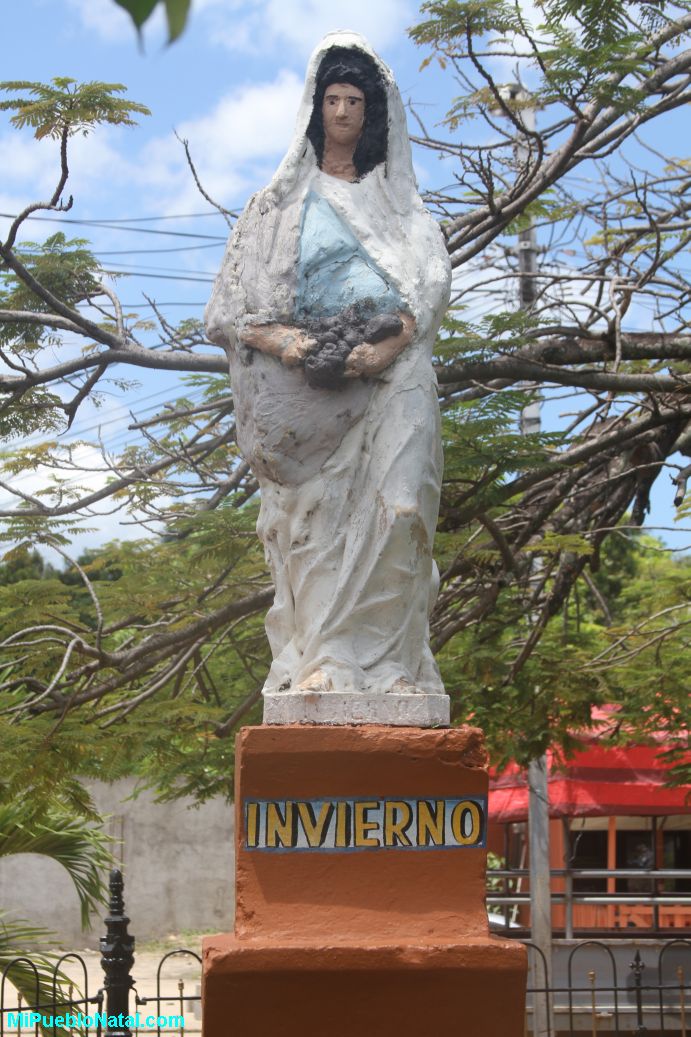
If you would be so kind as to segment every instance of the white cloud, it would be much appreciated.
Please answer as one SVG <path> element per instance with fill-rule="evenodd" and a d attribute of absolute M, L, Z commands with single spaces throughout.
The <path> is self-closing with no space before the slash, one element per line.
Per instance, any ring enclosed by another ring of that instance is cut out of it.
<path fill-rule="evenodd" d="M 195 0 L 191 13 L 191 20 L 208 19 L 211 27 L 211 40 L 232 49 L 266 54 L 289 43 L 305 57 L 324 34 L 339 28 L 347 28 L 364 34 L 375 47 L 387 46 L 415 19 L 417 5 L 410 0 Z M 109 43 L 131 40 L 134 30 L 129 14 L 111 0 L 68 0 L 70 7 L 78 14 L 83 27 Z M 143 28 L 147 38 L 166 34 L 162 7 L 158 6 Z"/>
<path fill-rule="evenodd" d="M 16 212 L 35 201 L 47 201 L 52 195 L 60 178 L 60 156 L 58 143 L 50 139 L 38 141 L 28 133 L 10 133 L 0 136 L 0 153 L 10 157 L 3 169 L 3 186 L 8 197 L 16 199 L 11 208 L 3 200 L 1 212 Z M 75 209 L 72 215 L 76 217 L 80 205 L 87 196 L 97 197 L 105 192 L 111 182 L 126 182 L 129 174 L 120 150 L 118 129 L 101 126 L 98 131 L 87 136 L 77 135 L 71 138 L 68 148 L 68 162 L 70 174 L 63 196 L 63 202 L 72 194 L 75 200 Z M 35 224 L 30 222 L 30 237 L 40 237 Z"/>
<path fill-rule="evenodd" d="M 16 494 L 36 495 L 50 485 L 56 474 L 50 466 L 38 465 L 3 480 L 7 483 L 0 493 L 0 506 L 3 510 L 13 508 L 21 503 L 21 498 Z M 73 463 L 78 467 L 78 472 L 68 475 L 70 490 L 75 491 L 79 490 L 84 494 L 95 492 L 103 487 L 107 481 L 108 473 L 103 470 L 103 462 L 97 449 L 78 445 L 73 452 Z M 50 433 L 41 437 L 45 440 L 50 440 Z M 40 438 L 32 436 L 32 442 Z M 47 498 L 42 497 L 45 504 Z"/>
<path fill-rule="evenodd" d="M 247 193 L 258 185 L 257 167 L 269 175 L 289 144 L 303 85 L 302 81 L 292 72 L 281 70 L 272 82 L 249 84 L 220 99 L 213 111 L 197 120 L 188 121 L 178 127 L 179 136 L 188 140 L 192 156 L 204 188 L 221 204 L 236 205 L 245 202 Z M 199 197 L 188 169 L 181 144 L 172 136 L 151 141 L 139 162 L 141 182 L 157 190 L 160 204 L 161 190 L 168 200 L 165 207 L 199 205 Z"/>
<path fill-rule="evenodd" d="M 20 510 L 21 500 L 13 490 L 29 495 L 39 495 L 44 503 L 52 502 L 50 498 L 40 495 L 56 477 L 67 480 L 68 491 L 82 497 L 102 489 L 113 474 L 108 468 L 98 447 L 81 442 L 72 448 L 71 461 L 73 468 L 58 473 L 49 466 L 39 465 L 8 477 L 0 471 L 0 476 L 9 488 L 0 487 L 0 510 Z M 67 552 L 73 559 L 89 547 L 97 547 L 111 540 L 124 540 L 139 539 L 151 536 L 151 532 L 138 523 L 142 516 L 128 515 L 124 507 L 114 511 L 112 500 L 106 499 L 94 506 L 92 512 L 82 519 L 82 531 L 78 527 L 68 533 L 70 543 Z M 101 433 L 96 421 L 108 433 L 108 455 L 114 457 L 133 436 L 125 431 L 131 422 L 130 410 L 122 402 L 115 400 L 106 402 L 99 411 L 87 405 L 86 410 L 96 420 L 92 425 L 85 414 L 78 418 L 75 428 L 64 440 L 53 433 L 37 434 L 24 441 L 9 444 L 9 450 L 55 439 L 67 445 L 81 429 L 90 432 L 89 438 L 94 439 Z M 0 557 L 14 545 L 0 542 Z M 51 550 L 47 546 L 41 549 L 46 554 Z"/>
<path fill-rule="evenodd" d="M 68 0 L 69 5 L 80 17 L 83 27 L 107 42 L 113 43 L 132 39 L 135 29 L 131 18 L 125 10 L 111 0 Z M 165 32 L 163 8 L 157 8 L 145 26 L 146 34 Z"/>
<path fill-rule="evenodd" d="M 216 101 L 214 109 L 178 125 L 179 135 L 188 140 L 201 181 L 211 197 L 230 208 L 241 208 L 251 193 L 270 179 L 290 140 L 304 83 L 294 72 L 278 68 L 271 81 L 243 83 Z M 150 139 L 129 136 L 122 127 L 104 126 L 86 138 L 76 135 L 69 143 L 70 178 L 64 196 L 74 195 L 74 208 L 64 217 L 77 220 L 95 218 L 188 213 L 207 209 L 196 188 L 181 145 L 172 132 Z M 20 134 L 9 132 L 0 135 L 0 147 L 13 158 L 6 168 L 0 212 L 16 213 L 31 201 L 50 198 L 59 174 L 59 157 L 56 142 L 36 142 L 29 133 Z M 95 250 L 124 248 L 132 240 L 105 228 L 77 225 L 63 228 L 69 236 L 87 237 Z M 56 230 L 55 223 L 28 222 L 21 235 L 40 241 Z M 201 259 L 194 254 L 182 261 L 198 266 Z M 0 217 L 0 227 L 10 222 Z M 45 220 L 53 214 L 40 214 Z M 175 229 L 185 229 L 182 222 Z"/>
<path fill-rule="evenodd" d="M 132 36 L 133 26 L 131 19 L 124 9 L 110 0 L 68 0 L 70 6 L 79 16 L 84 27 L 93 32 L 106 41 L 119 41 Z"/>
<path fill-rule="evenodd" d="M 416 5 L 406 0 L 303 0 L 266 0 L 262 2 L 220 2 L 216 0 L 204 0 L 203 6 L 211 15 L 212 34 L 211 39 L 230 48 L 266 54 L 271 48 L 275 49 L 289 44 L 303 56 L 309 54 L 318 41 L 328 32 L 343 28 L 362 33 L 377 49 L 388 45 L 414 20 Z"/>
<path fill-rule="evenodd" d="M 5 187 L 16 185 L 22 192 L 26 192 L 26 201 L 33 201 L 37 191 L 42 197 L 52 193 L 58 181 L 60 170 L 59 147 L 55 141 L 47 140 L 37 141 L 29 131 L 10 130 L 0 137 L 0 153 L 6 157 L 3 167 L 3 183 Z"/>
<path fill-rule="evenodd" d="M 71 138 L 69 149 L 69 158 L 71 174 L 67 189 L 68 194 L 72 191 L 77 202 L 83 190 L 88 188 L 91 197 L 97 197 L 108 192 L 112 184 L 126 184 L 131 182 L 132 171 L 121 146 L 121 130 L 109 127 L 99 127 L 96 132 L 86 137 L 78 135 Z"/>
<path fill-rule="evenodd" d="M 221 99 L 213 112 L 199 120 L 182 124 L 179 129 L 180 135 L 189 139 L 205 159 L 220 161 L 224 164 L 231 160 L 235 162 L 256 159 L 283 153 L 292 136 L 293 127 L 303 87 L 301 79 L 292 72 L 284 70 L 271 82 L 250 84 Z"/>

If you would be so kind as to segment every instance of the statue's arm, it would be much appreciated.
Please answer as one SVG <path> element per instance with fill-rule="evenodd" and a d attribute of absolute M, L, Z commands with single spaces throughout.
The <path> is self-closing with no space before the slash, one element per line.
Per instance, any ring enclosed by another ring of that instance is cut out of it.
<path fill-rule="evenodd" d="M 408 313 L 398 313 L 403 325 L 403 330 L 397 335 L 388 337 L 376 343 L 363 342 L 352 350 L 346 362 L 345 371 L 345 377 L 349 378 L 375 376 L 388 367 L 411 341 L 415 330 L 415 319 Z"/>
<path fill-rule="evenodd" d="M 242 344 L 279 359 L 287 366 L 295 366 L 302 362 L 308 353 L 313 348 L 314 342 L 300 329 L 292 326 L 275 323 L 277 324 L 246 324 L 241 334 Z"/>

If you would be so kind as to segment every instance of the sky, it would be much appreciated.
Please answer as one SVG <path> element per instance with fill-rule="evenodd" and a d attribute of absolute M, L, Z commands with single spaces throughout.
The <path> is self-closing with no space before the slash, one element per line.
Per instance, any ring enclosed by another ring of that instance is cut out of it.
<path fill-rule="evenodd" d="M 207 192 L 226 208 L 241 209 L 251 193 L 269 180 L 290 141 L 309 53 L 326 32 L 345 27 L 363 33 L 395 70 L 402 93 L 425 110 L 442 117 L 436 71 L 418 72 L 424 55 L 409 41 L 405 29 L 416 20 L 417 6 L 405 0 L 194 0 L 188 28 L 176 43 L 167 47 L 164 19 L 155 14 L 145 26 L 142 48 L 128 15 L 111 0 L 22 0 L 3 11 L 4 56 L 0 77 L 6 81 L 47 81 L 57 76 L 126 84 L 128 97 L 151 108 L 151 117 L 138 117 L 137 128 L 103 127 L 86 137 L 73 137 L 70 146 L 70 179 L 67 191 L 75 200 L 67 215 L 31 221 L 26 226 L 33 240 L 41 240 L 57 230 L 88 239 L 105 268 L 120 273 L 116 287 L 125 306 L 149 314 L 145 294 L 172 320 L 201 315 L 222 256 L 228 230 L 224 221 L 198 194 L 176 134 L 188 140 L 196 167 Z M 132 412 L 145 417 L 181 393 L 178 376 L 138 371 L 127 376 L 139 383 L 125 393 L 111 388 L 98 408 L 82 406 L 70 437 L 101 439 L 113 454 L 135 438 L 127 428 Z M 58 179 L 57 149 L 54 141 L 36 142 L 31 131 L 10 128 L 8 114 L 0 113 L 0 151 L 3 173 L 0 179 L 0 213 L 13 215 L 34 199 L 49 197 Z M 115 537 L 138 535 L 137 526 L 121 527 L 116 516 L 105 515 L 75 542 L 79 548 Z M 24 492 L 35 492 L 42 480 L 39 471 L 16 479 Z M 96 449 L 81 448 L 78 455 L 86 466 L 99 464 Z M 427 159 L 430 171 L 418 164 L 420 180 L 433 179 L 435 159 Z M 91 477 L 89 488 L 97 488 L 98 477 Z M 2 230 L 9 223 L 7 216 L 0 216 Z"/>
<path fill-rule="evenodd" d="M 156 15 L 146 24 L 142 47 L 127 14 L 111 0 L 20 0 L 3 9 L 2 80 L 48 80 L 56 76 L 126 84 L 128 97 L 151 108 L 151 117 L 139 117 L 137 128 L 107 127 L 71 141 L 69 193 L 75 198 L 68 216 L 28 224 L 34 241 L 61 229 L 71 236 L 88 238 L 105 268 L 119 273 L 118 292 L 125 305 L 147 313 L 146 293 L 171 320 L 201 315 L 222 255 L 228 227 L 198 194 L 176 134 L 188 140 L 197 170 L 207 192 L 228 209 L 241 209 L 251 193 L 269 180 L 290 141 L 309 53 L 325 33 L 341 27 L 361 32 L 393 69 L 403 96 L 432 129 L 446 112 L 455 84 L 434 65 L 419 69 L 426 52 L 412 44 L 405 30 L 420 19 L 417 3 L 402 0 L 193 0 L 189 27 L 175 44 L 166 46 L 163 18 Z M 55 142 L 36 142 L 29 130 L 12 130 L 7 114 L 0 112 L 0 214 L 15 214 L 30 201 L 51 195 L 59 174 Z M 115 452 L 133 438 L 127 429 L 131 410 L 144 417 L 180 393 L 176 376 L 136 372 L 137 385 L 125 393 L 112 388 L 97 412 L 92 406 L 81 410 L 71 435 L 94 439 L 99 435 Z M 136 527 L 120 528 L 115 516 L 104 516 L 95 532 L 80 540 L 79 546 L 138 533 Z M 421 186 L 440 186 L 440 163 L 430 152 L 415 152 L 415 168 Z M 663 475 L 653 518 L 658 525 L 673 526 L 670 491 Z M 23 488 L 30 492 L 38 486 L 38 475 L 25 477 Z M 691 536 L 666 534 L 677 548 Z M 0 215 L 0 231 L 7 225 L 7 215 Z"/>
<path fill-rule="evenodd" d="M 404 0 L 245 0 L 194 0 L 188 29 L 177 43 L 165 47 L 162 19 L 155 16 L 145 27 L 144 49 L 139 48 L 129 16 L 111 0 L 24 0 L 4 13 L 5 56 L 2 63 L 2 79 L 47 79 L 57 75 L 127 84 L 128 95 L 153 110 L 136 130 L 106 128 L 72 146 L 72 189 L 75 195 L 74 217 L 93 218 L 175 215 L 206 210 L 188 173 L 181 147 L 173 131 L 188 139 L 203 183 L 210 194 L 230 208 L 242 206 L 249 193 L 269 178 L 290 139 L 308 55 L 324 33 L 335 28 L 350 28 L 363 33 L 394 69 L 403 95 L 428 111 L 438 97 L 439 77 L 434 70 L 418 72 L 424 54 L 409 41 L 404 30 L 416 20 L 416 5 Z M 29 132 L 11 135 L 11 170 L 5 163 L 0 198 L 4 212 L 24 200 L 28 184 L 49 190 L 56 176 L 47 154 L 55 149 L 49 144 L 37 147 Z M 4 126 L 0 138 L 3 151 L 10 144 Z M 211 221 L 210 232 L 223 232 L 223 223 Z M 213 263 L 199 263 L 200 269 L 213 270 Z"/>

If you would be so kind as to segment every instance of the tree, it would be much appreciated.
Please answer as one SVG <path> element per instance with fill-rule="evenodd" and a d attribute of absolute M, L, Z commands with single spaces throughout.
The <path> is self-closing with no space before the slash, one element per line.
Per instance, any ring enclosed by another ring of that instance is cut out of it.
<path fill-rule="evenodd" d="M 547 731 L 553 744 L 577 748 L 576 733 L 589 725 L 591 705 L 618 704 L 618 711 L 608 736 L 614 745 L 670 732 L 669 752 L 684 750 L 683 736 L 689 659 L 688 618 L 691 566 L 688 559 L 671 560 L 660 541 L 623 530 L 604 542 L 598 572 L 580 579 L 560 613 L 549 622 L 533 655 L 514 681 L 504 686 L 505 661 L 525 632 L 513 616 L 519 589 L 510 590 L 483 624 L 470 625 L 447 642 L 438 659 L 458 717 L 482 725 L 496 764 L 510 758 L 526 760 L 542 749 Z M 17 710 L 0 716 L 0 744 L 15 795 L 40 776 L 46 791 L 76 776 L 111 780 L 133 773 L 165 798 L 188 794 L 200 801 L 217 793 L 233 798 L 233 733 L 240 720 L 260 720 L 259 691 L 270 661 L 260 614 L 234 621 L 199 645 L 188 668 L 183 667 L 155 690 L 145 657 L 138 660 L 139 675 L 121 674 L 113 665 L 103 676 L 115 690 L 65 712 L 56 731 L 55 712 L 47 710 L 17 724 Z M 184 538 L 155 543 L 108 545 L 77 560 L 113 627 L 103 638 L 111 646 L 126 646 L 136 632 L 135 615 L 169 616 L 172 632 L 181 628 L 193 601 L 198 609 L 206 587 L 218 574 L 218 562 L 227 570 L 233 541 L 215 520 Z M 27 622 L 51 613 L 72 629 L 87 625 L 94 607 L 77 570 L 65 570 L 56 577 L 38 575 L 0 591 L 0 641 L 25 628 Z M 33 657 L 33 671 L 38 687 L 52 675 L 63 654 L 60 641 L 43 643 L 44 660 Z M 237 556 L 237 580 L 251 558 Z M 251 528 L 254 516 L 248 516 L 247 542 L 256 547 Z M 678 770 L 678 780 L 688 784 L 688 771 Z M 261 559 L 255 556 L 252 563 L 261 574 Z"/>
<path fill-rule="evenodd" d="M 688 162 L 655 149 L 655 130 L 691 99 L 690 4 L 544 0 L 542 28 L 529 28 L 517 3 L 440 1 L 425 4 L 413 37 L 466 86 L 446 120 L 446 137 L 432 136 L 420 122 L 419 144 L 451 161 L 453 185 L 427 198 L 439 217 L 459 279 L 436 356 L 447 458 L 439 530 L 442 588 L 432 619 L 433 642 L 447 675 L 456 720 L 479 718 L 496 734 L 495 749 L 527 759 L 589 719 L 588 703 L 601 694 L 627 696 L 627 689 L 590 666 L 604 646 L 600 636 L 563 641 L 557 631 L 585 594 L 594 594 L 609 536 L 632 537 L 644 518 L 652 485 L 666 469 L 674 472 L 680 515 L 690 467 L 674 460 L 691 452 L 688 291 L 681 258 L 689 238 Z M 4 644 L 7 717 L 44 730 L 75 717 L 125 732 L 160 701 L 182 727 L 201 712 L 198 762 L 256 708 L 266 656 L 257 627 L 272 593 L 251 531 L 256 484 L 235 448 L 232 403 L 222 354 L 211 352 L 198 322 L 186 321 L 174 328 L 157 312 L 156 339 L 136 314 L 125 314 L 84 243 L 56 236 L 40 247 L 16 244 L 23 220 L 38 208 L 58 208 L 67 177 L 66 149 L 70 133 L 109 119 L 127 120 L 142 107 L 114 99 L 102 83 L 87 89 L 60 80 L 47 95 L 35 84 L 5 84 L 28 95 L 7 101 L 16 122 L 61 140 L 62 177 L 50 202 L 26 207 L 0 248 L 5 273 L 1 303 L 3 420 L 8 431 L 69 426 L 84 399 L 98 393 L 116 365 L 179 371 L 187 376 L 186 393 L 173 407 L 134 427 L 142 433 L 141 445 L 113 458 L 103 451 L 102 486 L 81 491 L 76 452 L 48 443 L 5 457 L 8 475 L 41 465 L 53 468 L 53 483 L 4 512 L 8 540 L 49 544 L 64 552 L 71 524 L 101 504 L 126 508 L 167 532 L 159 548 L 120 547 L 96 566 L 125 565 L 123 581 L 100 581 L 92 564 L 74 567 L 83 585 L 78 609 L 60 581 L 42 581 L 43 605 L 8 587 L 10 619 Z M 644 719 L 631 708 L 631 723 L 648 731 L 653 721 L 676 733 L 686 730 L 677 684 L 654 695 Z M 531 400 L 565 398 L 572 413 L 557 431 L 521 433 L 520 419 Z M 675 621 L 655 630 L 654 641 L 687 651 L 688 572 L 682 565 Z M 518 90 L 494 79 L 492 60 L 508 54 L 527 83 Z M 519 263 L 516 242 L 532 226 L 541 245 L 536 270 Z M 52 359 L 65 331 L 84 341 L 82 353 Z M 505 739 L 490 715 L 499 708 L 522 721 Z M 522 283 L 521 310 L 513 299 L 517 279 Z M 473 321 L 480 300 L 486 315 Z"/>

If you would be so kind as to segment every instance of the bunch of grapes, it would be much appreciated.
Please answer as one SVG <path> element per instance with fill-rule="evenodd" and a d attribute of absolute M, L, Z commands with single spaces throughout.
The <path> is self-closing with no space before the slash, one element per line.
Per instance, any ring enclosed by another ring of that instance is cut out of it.
<path fill-rule="evenodd" d="M 370 299 L 350 306 L 334 316 L 308 319 L 302 326 L 307 335 L 317 343 L 304 360 L 305 377 L 309 385 L 314 388 L 339 389 L 345 384 L 345 364 L 352 349 L 363 342 L 376 343 L 390 336 L 400 334 L 404 325 L 397 315 L 388 313 L 372 316 L 375 307 Z"/>

